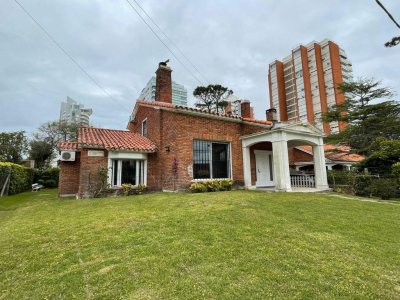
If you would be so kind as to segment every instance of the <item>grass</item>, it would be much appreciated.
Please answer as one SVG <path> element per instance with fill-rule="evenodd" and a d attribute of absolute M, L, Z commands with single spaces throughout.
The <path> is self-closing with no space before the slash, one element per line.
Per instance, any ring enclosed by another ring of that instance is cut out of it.
<path fill-rule="evenodd" d="M 400 205 L 364 202 L 319 194 L 271 193 L 238 191 L 201 194 L 179 194 L 163 193 L 117 198 L 82 200 L 58 199 L 56 190 L 47 190 L 37 193 L 27 193 L 0 199 L 0 299 L 121 299 L 202 299 L 331 298 L 400 298 Z"/>

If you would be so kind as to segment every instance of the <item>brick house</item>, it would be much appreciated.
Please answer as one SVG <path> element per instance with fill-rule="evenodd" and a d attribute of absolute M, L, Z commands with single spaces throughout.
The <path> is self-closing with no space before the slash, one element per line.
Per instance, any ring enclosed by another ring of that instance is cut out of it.
<path fill-rule="evenodd" d="M 75 157 L 73 161 L 60 161 L 60 195 L 76 195 L 80 197 L 89 197 L 91 188 L 99 181 L 98 169 L 100 165 L 108 170 L 108 183 L 116 189 L 124 183 L 129 183 L 133 185 L 144 184 L 151 190 L 185 190 L 193 181 L 228 178 L 233 179 L 236 185 L 248 188 L 271 187 L 280 191 L 290 191 L 292 187 L 289 168 L 289 148 L 301 145 L 310 145 L 314 151 L 315 179 L 313 186 L 317 189 L 327 189 L 327 185 L 322 132 L 308 124 L 275 124 L 270 121 L 253 119 L 249 101 L 241 101 L 241 115 L 209 113 L 203 110 L 172 104 L 171 69 L 164 63 L 160 63 L 156 73 L 156 98 L 154 102 L 141 100 L 137 100 L 129 119 L 126 131 L 86 127 L 80 129 L 77 142 L 65 142 L 58 144 L 61 152 L 73 152 Z"/>
<path fill-rule="evenodd" d="M 356 164 L 360 162 L 366 158 L 364 156 L 356 153 L 351 153 L 350 147 L 346 146 L 337 146 L 326 144 L 324 146 L 325 157 L 325 161 L 327 170 L 332 170 L 339 171 L 350 170 Z M 308 146 L 300 146 L 289 149 L 289 162 L 292 169 L 298 171 L 313 171 L 314 166 L 313 157 L 312 147 Z"/>

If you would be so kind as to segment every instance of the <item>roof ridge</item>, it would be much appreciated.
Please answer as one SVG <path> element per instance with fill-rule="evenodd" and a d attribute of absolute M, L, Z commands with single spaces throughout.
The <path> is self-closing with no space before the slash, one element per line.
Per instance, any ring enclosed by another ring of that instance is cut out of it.
<path fill-rule="evenodd" d="M 150 101 L 139 99 L 135 102 L 140 105 L 142 104 L 145 105 L 154 106 L 165 107 L 180 110 L 192 111 L 201 113 L 209 115 L 212 115 L 225 118 L 250 122 L 257 124 L 268 125 L 272 125 L 272 122 L 265 120 L 253 118 L 244 117 L 240 116 L 230 115 L 226 113 L 209 112 L 204 109 L 197 108 L 193 107 L 178 105 L 170 103 L 163 102 L 157 101 Z"/>

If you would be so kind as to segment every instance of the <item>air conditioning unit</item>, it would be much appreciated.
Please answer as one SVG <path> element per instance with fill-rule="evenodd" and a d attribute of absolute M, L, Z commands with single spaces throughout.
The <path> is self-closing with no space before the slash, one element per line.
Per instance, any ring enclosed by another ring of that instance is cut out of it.
<path fill-rule="evenodd" d="M 75 161 L 75 151 L 61 151 L 61 155 L 60 160 L 63 161 Z"/>

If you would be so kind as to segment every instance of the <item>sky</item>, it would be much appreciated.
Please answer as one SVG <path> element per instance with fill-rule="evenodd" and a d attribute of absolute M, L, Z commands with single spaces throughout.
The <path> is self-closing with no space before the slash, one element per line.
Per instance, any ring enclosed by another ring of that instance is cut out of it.
<path fill-rule="evenodd" d="M 162 39 L 179 59 L 178 61 L 156 37 L 125 0 L 18 0 L 25 8 L 75 61 L 99 84 L 97 85 L 62 52 L 24 12 L 14 0 L 1 0 L 0 5 L 0 131 L 25 130 L 29 136 L 43 123 L 58 119 L 61 102 L 68 96 L 94 110 L 91 119 L 92 125 L 105 128 L 125 129 L 135 102 L 146 83 L 153 76 L 160 61 L 170 59 L 173 80 L 185 86 L 188 90 L 189 106 L 195 102 L 192 92 L 198 85 L 219 84 L 229 87 L 240 99 L 249 99 L 254 107 L 256 118 L 265 118 L 265 111 L 269 106 L 267 76 L 269 63 L 288 55 L 293 47 L 316 40 L 331 39 L 344 49 L 353 65 L 354 77 L 372 77 L 391 87 L 398 94 L 395 99 L 400 99 L 400 46 L 385 49 L 384 44 L 400 32 L 374 0 L 258 0 L 237 1 L 227 0 L 212 1 L 166 0 L 136 0 L 182 52 L 195 65 L 196 70 L 168 40 Z M 380 0 L 399 22 L 400 19 L 400 0 Z M 134 0 L 129 1 L 139 10 Z M 155 31 L 162 37 L 157 28 L 153 26 Z"/>

